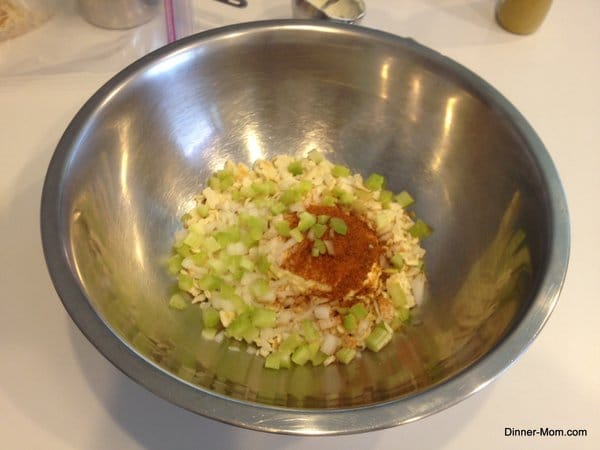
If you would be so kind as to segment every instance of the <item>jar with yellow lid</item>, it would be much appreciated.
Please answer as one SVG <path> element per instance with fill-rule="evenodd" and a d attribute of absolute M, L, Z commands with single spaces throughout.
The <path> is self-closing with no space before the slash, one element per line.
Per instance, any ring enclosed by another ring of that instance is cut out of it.
<path fill-rule="evenodd" d="M 543 22 L 552 4 L 552 0 L 499 0 L 497 5 L 496 14 L 496 18 L 499 24 L 508 31 L 518 34 L 530 34 L 536 31 Z"/>

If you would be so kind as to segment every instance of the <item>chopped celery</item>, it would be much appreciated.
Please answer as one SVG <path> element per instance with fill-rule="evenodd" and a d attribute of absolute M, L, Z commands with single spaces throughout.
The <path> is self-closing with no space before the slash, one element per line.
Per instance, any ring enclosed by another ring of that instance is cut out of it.
<path fill-rule="evenodd" d="M 343 219 L 336 217 L 332 217 L 329 222 L 330 227 L 337 233 L 342 235 L 346 235 L 347 231 L 348 230 L 347 225 Z"/>
<path fill-rule="evenodd" d="M 390 205 L 393 199 L 393 192 L 386 190 L 382 190 L 380 193 L 379 198 L 379 202 L 383 205 L 381 206 L 385 209 L 389 208 Z"/>
<path fill-rule="evenodd" d="M 257 181 L 253 182 L 250 186 L 254 194 L 259 195 L 266 195 L 273 194 L 277 192 L 277 186 L 271 179 L 266 181 Z"/>
<path fill-rule="evenodd" d="M 219 244 L 213 236 L 210 236 L 204 240 L 203 247 L 205 251 L 209 254 L 213 253 L 221 248 Z"/>
<path fill-rule="evenodd" d="M 393 266 L 400 270 L 404 265 L 404 261 L 403 257 L 399 254 L 395 254 L 390 260 Z"/>
<path fill-rule="evenodd" d="M 269 270 L 270 266 L 270 263 L 266 256 L 261 254 L 262 255 L 259 255 L 257 260 L 256 265 L 260 273 L 266 274 Z"/>
<path fill-rule="evenodd" d="M 293 352 L 291 358 L 292 362 L 296 364 L 301 366 L 307 363 L 311 357 L 311 352 L 308 344 L 303 344 L 296 348 Z"/>
<path fill-rule="evenodd" d="M 206 291 L 206 290 L 211 291 L 219 288 L 223 283 L 222 279 L 212 274 L 205 275 L 199 280 L 198 285 L 199 288 Z"/>
<path fill-rule="evenodd" d="M 256 340 L 259 336 L 260 332 L 256 327 L 252 327 L 247 328 L 246 331 L 243 332 L 241 338 L 242 336 L 243 340 L 250 344 L 251 343 Z"/>
<path fill-rule="evenodd" d="M 319 239 L 323 237 L 323 236 L 327 230 L 327 226 L 323 224 L 319 223 L 316 223 L 316 224 L 312 226 L 311 230 L 315 238 Z"/>
<path fill-rule="evenodd" d="M 321 224 L 327 224 L 330 218 L 328 215 L 319 215 L 318 218 L 318 223 Z"/>
<path fill-rule="evenodd" d="M 351 332 L 356 331 L 358 327 L 358 322 L 356 317 L 354 314 L 350 313 L 351 314 L 346 314 L 343 318 L 343 325 L 345 330 Z"/>
<path fill-rule="evenodd" d="M 277 316 L 275 311 L 260 307 L 253 310 L 251 314 L 251 321 L 254 326 L 258 328 L 267 328 L 274 327 L 276 323 Z"/>
<path fill-rule="evenodd" d="M 405 208 L 409 206 L 414 203 L 414 200 L 412 196 L 406 191 L 402 191 L 394 197 L 395 201 L 402 207 Z"/>
<path fill-rule="evenodd" d="M 250 286 L 250 290 L 253 295 L 259 300 L 267 301 L 274 297 L 274 293 L 270 287 L 268 281 L 262 278 L 259 278 L 253 282 Z"/>
<path fill-rule="evenodd" d="M 344 364 L 348 364 L 354 358 L 356 354 L 356 350 L 348 348 L 342 348 L 335 353 L 336 359 Z"/>
<path fill-rule="evenodd" d="M 299 194 L 304 195 L 308 194 L 313 187 L 313 183 L 309 180 L 303 180 L 298 183 L 298 184 L 294 186 L 294 188 Z"/>
<path fill-rule="evenodd" d="M 169 272 L 173 275 L 174 275 L 178 274 L 181 269 L 181 264 L 184 258 L 180 255 L 178 254 L 174 254 L 168 259 L 167 264 Z"/>
<path fill-rule="evenodd" d="M 188 291 L 193 288 L 193 279 L 191 276 L 184 272 L 183 272 L 178 275 L 178 287 L 183 291 Z"/>
<path fill-rule="evenodd" d="M 321 336 L 319 330 L 312 320 L 308 320 L 310 319 L 305 319 L 302 323 L 301 328 L 302 326 L 302 333 L 306 341 L 311 342 L 318 341 Z"/>
<path fill-rule="evenodd" d="M 365 339 L 365 343 L 368 348 L 373 351 L 376 352 L 380 351 L 387 343 L 389 343 L 393 335 L 383 326 L 377 325 L 379 326 L 374 327 L 369 336 Z"/>
<path fill-rule="evenodd" d="M 278 215 L 286 211 L 287 207 L 281 202 L 275 202 L 271 207 L 271 211 L 274 215 Z"/>
<path fill-rule="evenodd" d="M 201 247 L 204 241 L 204 237 L 201 235 L 193 231 L 190 231 L 187 235 L 183 241 L 183 243 L 189 246 L 190 248 L 197 249 Z"/>
<path fill-rule="evenodd" d="M 355 200 L 355 198 L 351 193 L 347 192 L 343 192 L 339 197 L 339 202 L 341 205 L 345 205 L 347 206 L 352 204 Z"/>
<path fill-rule="evenodd" d="M 279 235 L 283 236 L 284 237 L 289 237 L 290 235 L 290 226 L 288 221 L 286 220 L 282 220 L 275 223 L 274 226 Z"/>
<path fill-rule="evenodd" d="M 322 197 L 321 204 L 324 206 L 335 206 L 337 202 L 337 199 L 334 197 L 330 195 L 326 195 Z"/>
<path fill-rule="evenodd" d="M 214 307 L 208 307 L 202 310 L 202 316 L 203 324 L 205 328 L 216 328 L 218 325 L 220 320 L 219 317 L 219 313 Z"/>
<path fill-rule="evenodd" d="M 324 156 L 319 152 L 315 149 L 313 149 L 308 153 L 307 158 L 312 161 L 316 164 L 318 164 L 324 160 Z"/>
<path fill-rule="evenodd" d="M 230 228 L 230 229 L 219 231 L 215 233 L 214 237 L 217 242 L 221 248 L 225 248 L 230 244 L 238 242 L 240 239 L 240 234 L 239 229 L 235 228 Z"/>
<path fill-rule="evenodd" d="M 242 313 L 234 318 L 231 322 L 226 328 L 226 332 L 228 336 L 232 337 L 239 340 L 242 339 L 244 333 L 246 333 L 252 326 L 249 315 L 248 313 Z"/>
<path fill-rule="evenodd" d="M 253 271 L 255 267 L 255 263 L 249 258 L 247 256 L 243 256 L 240 260 L 239 265 L 241 268 L 247 271 Z"/>
<path fill-rule="evenodd" d="M 299 160 L 295 160 L 290 163 L 287 167 L 288 172 L 295 176 L 302 174 L 303 172 L 302 162 Z"/>
<path fill-rule="evenodd" d="M 364 184 L 366 188 L 372 191 L 379 190 L 380 190 L 384 187 L 385 183 L 385 178 L 381 175 L 374 173 L 373 173 L 365 180 Z"/>
<path fill-rule="evenodd" d="M 327 253 L 327 248 L 323 240 L 319 239 L 316 239 L 313 244 L 312 250 L 311 252 L 312 256 L 320 256 L 318 255 L 323 254 Z"/>
<path fill-rule="evenodd" d="M 322 365 L 324 361 L 330 356 L 324 353 L 319 350 L 315 354 L 311 359 L 311 363 L 313 366 L 317 366 Z"/>
<path fill-rule="evenodd" d="M 342 177 L 346 177 L 350 175 L 350 171 L 348 167 L 340 165 L 334 165 L 331 170 L 331 174 L 335 177 L 337 178 Z"/>
<path fill-rule="evenodd" d="M 401 307 L 406 307 L 406 296 L 404 291 L 402 287 L 399 283 L 395 282 L 391 282 L 392 278 L 390 278 L 386 283 L 386 287 L 387 291 L 390 296 L 392 303 L 396 308 Z"/>
<path fill-rule="evenodd" d="M 169 306 L 173 309 L 179 310 L 183 310 L 187 308 L 188 304 L 183 294 L 179 293 L 177 293 L 172 296 L 171 297 L 169 301 Z"/>
<path fill-rule="evenodd" d="M 359 320 L 364 318 L 368 315 L 368 311 L 364 304 L 362 303 L 355 303 L 349 310 L 350 313 L 355 316 Z"/>
<path fill-rule="evenodd" d="M 401 307 L 396 310 L 397 316 L 401 321 L 406 323 L 410 321 L 410 312 L 409 308 Z"/>
<path fill-rule="evenodd" d="M 301 198 L 301 193 L 294 189 L 289 189 L 287 190 L 286 190 L 281 193 L 279 201 L 283 204 L 287 206 L 298 202 Z"/>
<path fill-rule="evenodd" d="M 186 213 L 181 217 L 180 221 L 183 223 L 186 223 L 188 221 L 192 218 L 191 214 L 187 213 Z"/>
<path fill-rule="evenodd" d="M 291 237 L 298 242 L 301 242 L 304 238 L 301 231 L 297 228 L 293 228 L 295 229 L 290 230 L 290 237 Z"/>
<path fill-rule="evenodd" d="M 196 209 L 196 210 L 198 214 L 201 218 L 205 218 L 209 215 L 210 209 L 207 205 L 203 204 L 200 204 Z"/>
<path fill-rule="evenodd" d="M 187 257 L 191 255 L 192 253 L 190 247 L 182 242 L 181 244 L 176 247 L 176 252 L 183 257 Z"/>
<path fill-rule="evenodd" d="M 431 228 L 424 222 L 420 219 L 419 218 L 408 230 L 411 235 L 416 238 L 421 239 L 428 237 L 432 232 Z"/>
<path fill-rule="evenodd" d="M 297 333 L 293 333 L 283 340 L 279 347 L 278 351 L 284 354 L 290 354 L 298 347 L 304 342 L 301 336 Z"/>
<path fill-rule="evenodd" d="M 273 352 L 266 357 L 264 367 L 266 368 L 278 370 L 280 368 L 281 364 L 281 355 L 277 352 Z"/>

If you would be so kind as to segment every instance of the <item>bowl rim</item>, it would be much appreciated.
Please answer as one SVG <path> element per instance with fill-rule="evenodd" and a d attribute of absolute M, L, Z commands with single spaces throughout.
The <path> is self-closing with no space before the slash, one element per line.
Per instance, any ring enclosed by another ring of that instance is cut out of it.
<path fill-rule="evenodd" d="M 84 335 L 109 361 L 126 375 L 160 397 L 174 404 L 204 416 L 241 427 L 267 432 L 304 435 L 337 435 L 377 430 L 415 421 L 445 409 L 465 399 L 494 381 L 524 353 L 540 332 L 555 307 L 566 276 L 570 249 L 570 225 L 566 198 L 556 169 L 543 143 L 523 116 L 502 94 L 480 77 L 462 65 L 412 39 L 365 27 L 318 21 L 281 19 L 241 23 L 205 31 L 179 40 L 158 49 L 137 60 L 115 75 L 94 93 L 75 115 L 62 136 L 49 163 L 41 197 L 40 224 L 44 256 L 54 287 L 69 315 Z M 71 161 L 71 152 L 85 132 L 87 123 L 102 107 L 109 96 L 149 66 L 176 53 L 189 51 L 213 39 L 221 39 L 234 34 L 281 31 L 290 29 L 314 32 L 332 32 L 402 47 L 455 74 L 482 98 L 486 99 L 509 119 L 528 146 L 547 188 L 551 223 L 548 262 L 534 299 L 522 318 L 494 349 L 469 366 L 442 383 L 410 396 L 364 406 L 340 409 L 304 409 L 273 406 L 231 398 L 194 385 L 177 378 L 137 352 L 102 319 L 88 300 L 69 263 L 67 243 L 63 243 L 64 230 L 61 225 L 62 181 Z"/>

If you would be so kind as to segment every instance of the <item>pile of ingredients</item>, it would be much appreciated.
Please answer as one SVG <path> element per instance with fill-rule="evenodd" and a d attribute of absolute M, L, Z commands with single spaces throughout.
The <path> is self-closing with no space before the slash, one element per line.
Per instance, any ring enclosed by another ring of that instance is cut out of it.
<path fill-rule="evenodd" d="M 170 298 L 169 305 L 175 309 L 184 309 L 193 304 L 202 309 L 203 335 L 207 340 L 229 338 L 245 342 L 247 351 L 265 357 L 265 367 L 273 369 L 287 368 L 294 364 L 328 365 L 336 361 L 347 364 L 365 349 L 378 352 L 391 340 L 394 332 L 410 320 L 410 312 L 422 295 L 425 278 L 423 268 L 424 251 L 419 242 L 432 231 L 423 221 L 414 219 L 405 209 L 414 201 L 408 192 L 394 193 L 385 189 L 385 177 L 374 173 L 365 179 L 345 166 L 334 164 L 314 149 L 304 159 L 283 155 L 270 160 L 257 160 L 252 167 L 227 161 L 223 169 L 211 175 L 206 188 L 196 197 L 196 206 L 182 217 L 184 228 L 177 234 L 173 253 L 168 262 L 170 272 L 178 278 L 179 291 Z"/>

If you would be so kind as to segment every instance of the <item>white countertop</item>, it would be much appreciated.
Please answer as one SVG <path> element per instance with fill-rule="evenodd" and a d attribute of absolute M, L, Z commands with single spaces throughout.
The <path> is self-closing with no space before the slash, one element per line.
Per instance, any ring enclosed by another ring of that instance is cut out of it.
<path fill-rule="evenodd" d="M 65 127 L 84 101 L 105 81 L 131 61 L 166 42 L 162 17 L 131 31 L 106 31 L 83 22 L 69 1 L 50 22 L 25 35 L 0 44 L 0 289 L 0 447 L 8 449 L 279 449 L 537 449 L 600 449 L 600 422 L 596 411 L 600 401 L 600 296 L 596 284 L 600 278 L 600 212 L 597 205 L 600 186 L 600 2 L 596 0 L 556 1 L 541 30 L 527 38 L 506 33 L 493 22 L 493 0 L 368 0 L 364 25 L 412 38 L 460 62 L 494 85 L 523 113 L 545 143 L 557 167 L 567 195 L 572 225 L 572 246 L 569 270 L 558 306 L 533 346 L 494 383 L 452 408 L 415 423 L 391 429 L 354 436 L 312 438 L 271 435 L 232 427 L 189 413 L 154 396 L 118 371 L 94 349 L 70 320 L 52 286 L 43 258 L 39 229 L 39 206 L 43 178 L 52 153 Z M 198 30 L 244 21 L 291 17 L 290 0 L 250 0 L 247 9 L 236 9 L 213 1 L 203 0 L 194 21 Z M 587 429 L 587 437 L 504 437 L 504 427 Z"/>

